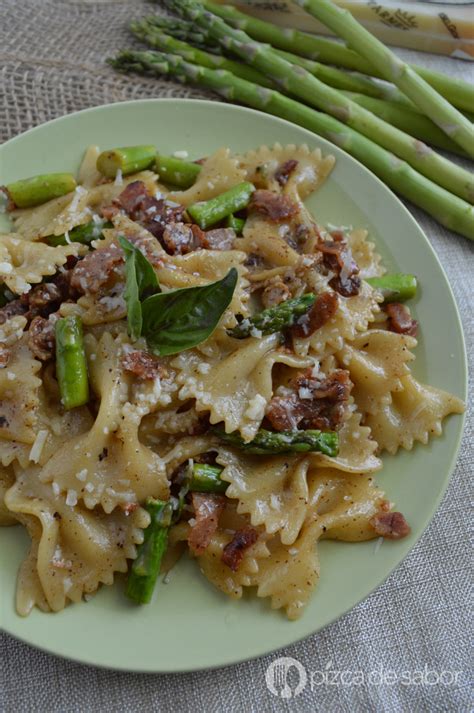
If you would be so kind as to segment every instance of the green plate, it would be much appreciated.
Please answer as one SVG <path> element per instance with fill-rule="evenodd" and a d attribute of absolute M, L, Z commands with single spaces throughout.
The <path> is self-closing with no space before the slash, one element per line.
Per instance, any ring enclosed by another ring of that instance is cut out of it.
<path fill-rule="evenodd" d="M 262 655 L 306 637 L 332 622 L 364 598 L 387 577 L 413 547 L 435 513 L 454 467 L 462 433 L 463 419 L 457 416 L 447 419 L 443 436 L 424 446 L 384 459 L 385 467 L 377 479 L 412 525 L 412 534 L 401 542 L 386 542 L 376 551 L 374 540 L 360 545 L 325 541 L 321 545 L 321 580 L 302 619 L 290 623 L 282 613 L 271 610 L 267 601 L 250 594 L 239 601 L 231 600 L 208 584 L 193 561 L 183 559 L 173 571 L 168 585 L 161 584 L 152 604 L 141 607 L 132 606 L 124 599 L 122 580 L 112 587 L 103 587 L 95 598 L 51 615 L 34 611 L 27 619 L 15 615 L 14 594 L 17 568 L 27 550 L 28 538 L 21 527 L 0 529 L 0 623 L 4 630 L 29 643 L 56 654 L 90 664 L 134 671 L 171 672 L 217 667 Z M 154 143 L 166 153 L 185 149 L 196 159 L 224 145 L 237 152 L 276 142 L 308 145 L 336 155 L 336 167 L 329 180 L 308 202 L 318 221 L 366 227 L 391 270 L 408 270 L 418 276 L 421 287 L 414 310 L 422 328 L 413 369 L 417 377 L 466 398 L 466 358 L 462 330 L 456 305 L 443 269 L 419 226 L 392 192 L 360 164 L 324 140 L 285 121 L 247 109 L 205 101 L 171 99 L 128 102 L 86 110 L 45 124 L 6 143 L 0 150 L 0 183 L 43 172 L 77 170 L 85 146 L 94 143 L 106 148 L 124 145 Z"/>

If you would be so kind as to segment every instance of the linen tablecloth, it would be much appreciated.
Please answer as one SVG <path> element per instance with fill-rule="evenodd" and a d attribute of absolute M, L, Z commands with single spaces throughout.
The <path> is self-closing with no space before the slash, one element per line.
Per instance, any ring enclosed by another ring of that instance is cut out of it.
<path fill-rule="evenodd" d="M 276 654 L 221 670 L 175 675 L 141 675 L 100 670 L 65 661 L 32 648 L 6 635 L 0 635 L 0 711 L 122 711 L 264 711 L 268 710 L 315 711 L 469 711 L 473 706 L 470 678 L 469 625 L 469 477 L 473 469 L 471 411 L 458 463 L 445 497 L 430 526 L 411 554 L 376 592 L 329 628 Z M 148 2 L 113 0 L 0 0 L 0 141 L 4 141 L 33 126 L 80 109 L 112 102 L 148 97 L 208 97 L 206 93 L 161 81 L 116 75 L 103 61 L 119 49 L 134 44 L 126 29 L 127 21 L 155 10 Z M 448 232 L 420 211 L 413 209 L 448 274 L 462 316 L 472 368 L 473 340 L 473 244 Z M 316 675 L 300 695 L 287 700 L 274 696 L 267 687 L 264 673 L 277 656 L 291 656 Z M 473 64 L 401 50 L 403 58 L 473 81 Z M 363 671 L 366 682 L 357 686 L 355 676 L 341 673 Z M 338 675 L 323 675 L 324 671 L 340 671 Z M 412 674 L 403 680 L 403 671 Z"/>

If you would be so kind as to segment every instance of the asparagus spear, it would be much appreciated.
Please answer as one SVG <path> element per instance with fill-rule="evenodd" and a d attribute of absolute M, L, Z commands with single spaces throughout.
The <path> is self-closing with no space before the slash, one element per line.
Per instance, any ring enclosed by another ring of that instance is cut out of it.
<path fill-rule="evenodd" d="M 137 558 L 133 560 L 128 578 L 125 592 L 127 597 L 139 604 L 149 603 L 151 599 L 159 572 L 163 555 L 167 547 L 168 535 L 168 530 L 171 523 L 172 513 L 172 504 L 168 501 L 162 501 L 148 498 L 145 506 L 151 517 L 150 525 L 144 530 L 144 541 L 138 548 Z"/>
<path fill-rule="evenodd" d="M 229 484 L 221 480 L 220 475 L 223 469 L 222 467 L 201 463 L 194 463 L 189 488 L 190 491 L 211 493 L 224 494 Z"/>
<path fill-rule="evenodd" d="M 269 44 L 275 47 L 322 62 L 353 70 L 376 77 L 384 78 L 383 71 L 378 65 L 374 64 L 347 47 L 335 41 L 318 37 L 296 30 L 288 28 L 281 28 L 245 14 L 230 5 L 223 5 L 207 0 L 203 0 L 203 5 L 209 10 L 222 18 L 234 26 L 247 32 L 252 38 Z M 474 104 L 474 87 L 469 83 L 417 65 L 411 65 L 412 69 L 457 108 L 468 111 L 472 111 Z"/>
<path fill-rule="evenodd" d="M 148 168 L 152 165 L 156 157 L 156 146 L 148 145 L 137 146 L 118 148 L 102 152 L 97 159 L 97 170 L 103 175 L 108 178 L 115 178 L 119 170 L 125 176 Z"/>
<path fill-rule="evenodd" d="M 318 451 L 332 457 L 336 456 L 338 452 L 338 433 L 333 431 L 324 432 L 317 430 L 272 432 L 264 429 L 259 429 L 253 440 L 246 443 L 238 433 L 226 433 L 224 429 L 217 426 L 212 426 L 210 432 L 226 443 L 250 454 L 259 455 L 273 455 L 285 453 L 301 453 Z"/>
<path fill-rule="evenodd" d="M 233 213 L 246 207 L 255 188 L 250 182 L 243 182 L 233 187 L 227 191 L 205 202 L 196 202 L 187 209 L 188 213 L 199 226 L 204 229 L 218 222 Z"/>
<path fill-rule="evenodd" d="M 417 289 L 417 280 L 414 275 L 401 273 L 395 273 L 377 277 L 367 278 L 366 282 L 383 294 L 384 298 L 384 302 L 402 302 L 415 297 Z"/>
<path fill-rule="evenodd" d="M 172 185 L 178 188 L 185 189 L 193 185 L 202 168 L 201 165 L 183 160 L 175 157 L 169 156 L 157 155 L 155 163 L 155 170 L 158 174 L 161 182 Z"/>
<path fill-rule="evenodd" d="M 44 240 L 51 246 L 55 247 L 60 245 L 64 245 L 68 243 L 75 242 L 88 245 L 94 240 L 102 238 L 102 230 L 114 227 L 112 223 L 103 219 L 99 219 L 97 220 L 92 220 L 85 224 L 73 228 L 66 234 L 62 234 L 57 236 L 53 235 L 47 236 Z"/>
<path fill-rule="evenodd" d="M 190 84 L 210 89 L 226 99 L 249 106 L 295 123 L 327 139 L 357 159 L 374 173 L 392 189 L 431 215 L 444 226 L 474 240 L 474 210 L 469 204 L 443 189 L 414 170 L 405 162 L 396 160 L 392 154 L 344 124 L 325 114 L 316 111 L 275 91 L 265 89 L 234 76 L 229 72 L 212 70 L 187 63 L 181 57 L 149 52 L 121 52 L 118 57 L 109 61 L 116 69 L 127 72 L 131 71 L 154 76 L 168 76 Z"/>
<path fill-rule="evenodd" d="M 82 320 L 77 316 L 69 316 L 57 320 L 55 326 L 56 350 L 56 372 L 62 404 L 68 410 L 86 404 L 89 399 L 89 391 L 86 359 L 83 344 Z"/>
<path fill-rule="evenodd" d="M 456 143 L 466 150 L 469 156 L 474 157 L 474 127 L 460 112 L 447 101 L 408 65 L 360 24 L 348 10 L 341 9 L 330 0 L 295 0 L 299 5 L 334 32 L 338 36 L 347 41 L 358 53 L 380 69 L 385 79 L 393 83 L 405 94 Z"/>
<path fill-rule="evenodd" d="M 257 70 L 239 62 L 231 60 L 219 55 L 211 54 L 172 37 L 163 32 L 157 27 L 144 21 L 131 23 L 130 27 L 134 35 L 156 49 L 179 55 L 188 61 L 210 68 L 221 68 L 230 71 L 234 74 L 248 80 L 269 87 L 274 84 Z"/>
<path fill-rule="evenodd" d="M 315 301 L 316 297 L 310 292 L 299 297 L 287 300 L 278 305 L 264 310 L 251 317 L 245 319 L 238 324 L 233 328 L 228 330 L 228 334 L 235 338 L 241 339 L 251 336 L 254 331 L 261 332 L 262 336 L 285 330 L 293 325 L 297 319 L 308 311 Z"/>
<path fill-rule="evenodd" d="M 194 0 L 168 0 L 165 4 L 206 29 L 216 40 L 268 76 L 286 91 L 342 121 L 412 165 L 416 170 L 458 196 L 468 201 L 474 201 L 474 176 L 468 171 L 459 167 L 403 132 L 387 123 L 349 99 L 338 91 L 324 84 L 301 67 L 296 67 L 277 55 L 269 46 L 256 42 L 243 32 L 227 25 L 221 18 L 204 10 L 202 4 Z M 470 151 L 474 151 L 474 141 Z"/>
<path fill-rule="evenodd" d="M 235 230 L 236 235 L 241 235 L 246 221 L 242 218 L 240 218 L 232 214 L 230 214 L 227 218 L 226 222 L 226 226 Z"/>
<path fill-rule="evenodd" d="M 49 174 L 40 175 L 10 183 L 4 186 L 0 186 L 1 206 L 7 210 L 12 210 L 16 208 L 26 208 L 36 206 L 75 190 L 76 186 L 76 180 L 72 174 L 64 173 L 53 173 Z"/>

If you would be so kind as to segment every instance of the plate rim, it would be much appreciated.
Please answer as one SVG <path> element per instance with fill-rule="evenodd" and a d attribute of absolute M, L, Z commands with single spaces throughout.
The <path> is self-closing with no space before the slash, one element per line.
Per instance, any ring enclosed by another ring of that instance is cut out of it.
<path fill-rule="evenodd" d="M 462 371 L 463 393 L 460 397 L 467 402 L 468 390 L 468 368 L 466 342 L 461 316 L 455 295 L 441 261 L 423 229 L 414 216 L 398 196 L 369 169 L 337 145 L 307 129 L 285 119 L 250 108 L 209 99 L 170 97 L 157 97 L 108 103 L 75 111 L 39 124 L 11 138 L 0 145 L 0 159 L 5 148 L 9 149 L 18 141 L 39 131 L 46 127 L 86 114 L 99 113 L 105 109 L 126 106 L 139 108 L 143 105 L 156 104 L 196 104 L 208 109 L 217 105 L 226 111 L 253 115 L 263 117 L 270 122 L 298 129 L 308 136 L 308 140 L 315 140 L 323 151 L 335 153 L 336 161 L 342 154 L 342 159 L 354 163 L 359 171 L 366 174 L 368 179 L 376 182 L 379 189 L 383 190 L 388 199 L 396 202 L 397 208 L 403 212 L 424 242 L 424 248 L 430 252 L 440 270 L 452 301 L 456 318 L 456 324 L 462 346 L 459 365 Z M 47 646 L 29 641 L 27 637 L 9 629 L 4 622 L 0 620 L 0 630 L 25 644 L 61 659 L 73 661 L 82 665 L 113 671 L 149 674 L 180 674 L 194 671 L 217 670 L 273 654 L 323 631 L 346 615 L 370 596 L 384 583 L 412 552 L 430 526 L 449 485 L 457 463 L 464 432 L 467 413 L 467 408 L 460 416 L 452 456 L 441 487 L 433 501 L 424 526 L 409 548 L 377 584 L 360 598 L 342 611 L 336 614 L 324 624 L 303 635 L 291 636 L 291 629 L 287 642 L 280 647 L 267 649 L 264 644 L 258 651 L 247 656 L 239 656 L 215 665 L 205 665 L 187 666 L 182 669 L 157 667 L 144 668 L 126 664 L 112 664 L 94 661 L 79 654 L 76 656 L 59 652 Z"/>

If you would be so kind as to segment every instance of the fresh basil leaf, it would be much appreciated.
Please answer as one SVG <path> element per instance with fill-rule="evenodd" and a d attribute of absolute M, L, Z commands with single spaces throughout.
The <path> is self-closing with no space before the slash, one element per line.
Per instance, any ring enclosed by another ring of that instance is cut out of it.
<path fill-rule="evenodd" d="M 143 327 L 142 331 L 152 352 L 158 355 L 167 355 L 177 353 L 193 347 L 204 341 L 212 334 L 225 310 L 230 303 L 237 283 L 238 271 L 232 267 L 223 279 L 207 285 L 180 289 L 154 295 L 146 299 L 142 304 Z"/>
<path fill-rule="evenodd" d="M 158 280 L 152 266 L 147 259 L 138 248 L 129 241 L 120 235 L 118 240 L 125 254 L 126 282 L 126 288 L 124 293 L 124 297 L 127 307 L 128 331 L 132 340 L 136 340 L 142 335 L 142 325 L 143 321 L 142 314 L 141 300 L 146 297 L 160 291 Z"/>

